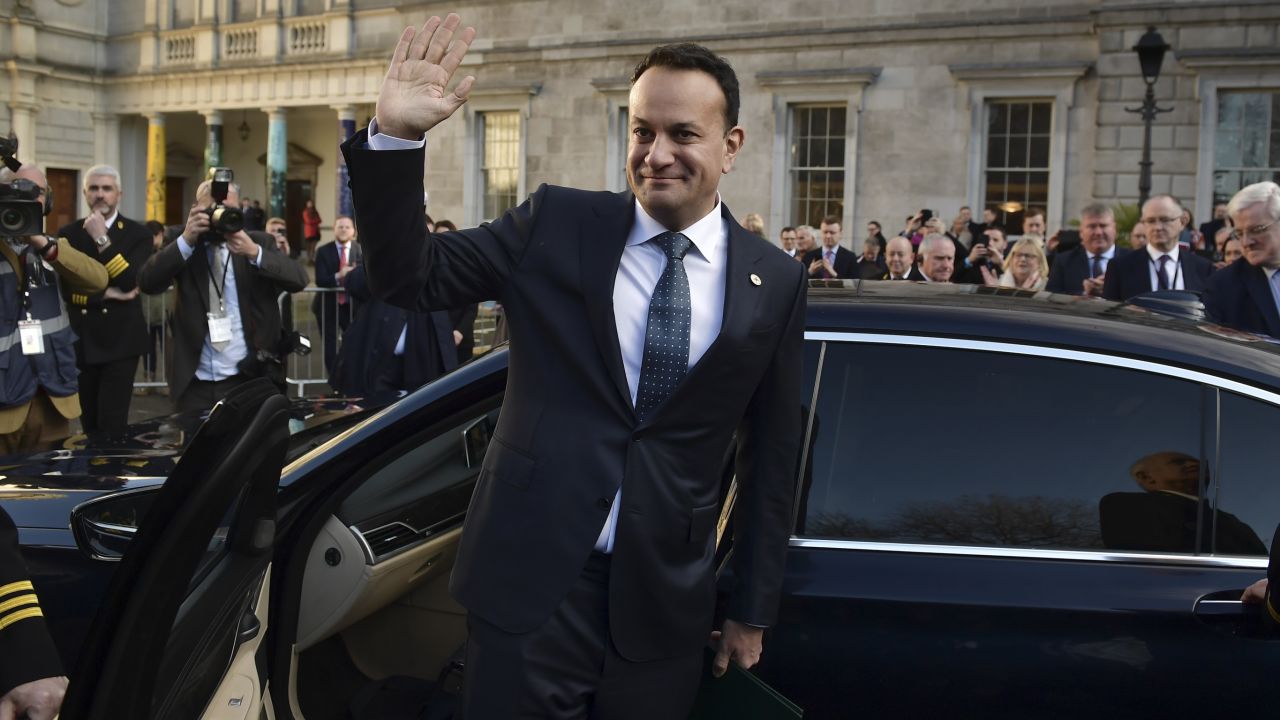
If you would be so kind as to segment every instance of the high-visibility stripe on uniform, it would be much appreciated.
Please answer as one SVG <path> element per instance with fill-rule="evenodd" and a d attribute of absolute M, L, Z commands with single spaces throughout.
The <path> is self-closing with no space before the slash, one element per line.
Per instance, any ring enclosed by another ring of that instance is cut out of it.
<path fill-rule="evenodd" d="M 122 255 L 117 255 L 104 264 L 110 277 L 114 278 L 125 271 L 130 265 Z"/>
<path fill-rule="evenodd" d="M 9 583 L 0 587 L 0 597 L 21 591 L 35 591 L 32 583 L 28 580 L 23 580 Z"/>
<path fill-rule="evenodd" d="M 26 619 L 43 616 L 42 609 L 37 606 L 15 612 L 6 616 L 0 617 L 0 631 L 17 622 Z"/>
<path fill-rule="evenodd" d="M 88 301 L 88 296 L 83 294 L 79 294 L 73 293 L 71 296 L 71 300 L 73 304 L 80 305 L 86 305 Z"/>
<path fill-rule="evenodd" d="M 38 605 L 38 599 L 34 592 L 16 596 L 9 600 L 0 603 L 0 616 L 16 608 L 28 605 Z"/>

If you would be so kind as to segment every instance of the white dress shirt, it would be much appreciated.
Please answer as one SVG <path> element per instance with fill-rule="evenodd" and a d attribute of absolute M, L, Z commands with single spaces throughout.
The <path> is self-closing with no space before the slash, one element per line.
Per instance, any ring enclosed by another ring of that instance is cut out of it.
<path fill-rule="evenodd" d="M 214 382 L 224 380 L 239 374 L 238 364 L 248 356 L 249 350 L 243 329 L 242 319 L 239 309 L 238 292 L 230 249 L 227 249 L 226 273 L 222 294 L 223 307 L 231 326 L 231 341 L 220 351 L 214 347 L 206 330 L 201 353 L 195 375 L 198 380 Z M 196 249 L 182 236 L 178 236 L 177 245 L 184 260 L 188 261 Z M 203 247 L 212 273 L 213 253 L 211 246 L 205 243 Z M 260 266 L 263 249 L 258 245 L 257 255 L 249 261 L 255 266 Z M 217 311 L 216 307 L 209 311 Z"/>
<path fill-rule="evenodd" d="M 649 305 L 655 287 L 666 266 L 666 255 L 650 239 L 668 230 L 646 213 L 636 200 L 634 224 L 628 236 L 614 282 L 613 305 L 621 355 L 633 406 L 636 400 L 642 366 Z M 690 287 L 691 318 L 689 368 L 694 366 L 718 336 L 722 325 L 728 250 L 728 226 L 722 214 L 718 195 L 716 204 L 708 214 L 681 232 L 693 243 L 683 260 Z M 414 149 L 425 147 L 425 138 L 414 141 L 387 136 L 377 132 L 376 118 L 370 125 L 368 146 L 373 150 Z M 616 534 L 616 526 L 621 500 L 620 488 L 595 544 L 595 551 L 612 553 Z"/>
<path fill-rule="evenodd" d="M 1115 248 L 1114 244 L 1105 251 L 1096 255 L 1086 250 L 1086 261 L 1089 272 L 1092 273 L 1092 268 L 1093 260 L 1096 256 L 1100 261 L 1101 273 L 1105 275 L 1110 262 L 1115 257 Z"/>
<path fill-rule="evenodd" d="M 1169 253 L 1163 253 L 1148 243 L 1145 247 L 1150 259 L 1149 266 L 1149 275 L 1152 291 L 1159 288 L 1157 275 L 1160 257 L 1167 254 L 1170 259 L 1165 268 L 1169 289 L 1178 290 L 1184 290 L 1185 286 L 1179 261 L 1180 248 L 1176 245 Z"/>

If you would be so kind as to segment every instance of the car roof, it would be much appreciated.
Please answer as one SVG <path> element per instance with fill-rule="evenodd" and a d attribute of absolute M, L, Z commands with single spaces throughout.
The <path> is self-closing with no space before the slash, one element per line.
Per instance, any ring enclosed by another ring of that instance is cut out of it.
<path fill-rule="evenodd" d="M 1087 297 L 976 285 L 847 280 L 811 282 L 808 297 L 808 332 L 858 332 L 987 340 L 1102 353 L 1187 368 L 1237 380 L 1270 391 L 1280 391 L 1280 339 L 1230 329 L 1195 317 L 1194 308 L 1173 302 L 1166 313 L 1157 302 L 1118 303 Z"/>

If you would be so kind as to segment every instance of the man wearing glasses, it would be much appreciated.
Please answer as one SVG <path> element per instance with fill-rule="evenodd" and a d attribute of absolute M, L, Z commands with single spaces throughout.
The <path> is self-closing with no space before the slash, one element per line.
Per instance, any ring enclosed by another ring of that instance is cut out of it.
<path fill-rule="evenodd" d="M 1245 187 L 1234 196 L 1228 205 L 1228 213 L 1234 227 L 1231 239 L 1240 241 L 1244 256 L 1215 274 L 1209 283 L 1203 298 L 1207 314 L 1218 323 L 1237 329 L 1280 337 L 1280 279 L 1276 270 L 1280 267 L 1280 188 L 1275 182 L 1262 182 Z"/>
<path fill-rule="evenodd" d="M 1178 239 L 1184 226 L 1182 208 L 1176 199 L 1169 195 L 1155 195 L 1143 205 L 1141 221 L 1147 232 L 1146 251 L 1138 251 L 1114 260 L 1107 272 L 1103 290 L 1103 297 L 1110 300 L 1125 301 L 1137 295 L 1155 291 L 1176 290 L 1202 292 L 1213 269 L 1211 262 L 1190 252 L 1184 252 L 1179 248 Z"/>

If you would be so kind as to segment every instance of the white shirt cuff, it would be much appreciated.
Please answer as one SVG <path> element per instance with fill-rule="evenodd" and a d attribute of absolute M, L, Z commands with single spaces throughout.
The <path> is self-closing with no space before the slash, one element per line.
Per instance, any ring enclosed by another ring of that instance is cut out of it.
<path fill-rule="evenodd" d="M 179 250 L 184 260 L 189 260 L 194 251 L 194 246 L 187 241 L 184 236 L 179 236 L 176 241 Z"/>
<path fill-rule="evenodd" d="M 257 252 L 255 256 L 250 262 L 255 266 L 260 266 L 261 261 L 263 254 L 263 248 L 260 244 L 257 248 Z"/>
<path fill-rule="evenodd" d="M 389 150 L 400 150 L 419 149 L 425 147 L 425 135 L 417 140 L 408 140 L 383 134 L 379 132 L 376 116 L 370 123 L 368 137 L 368 147 L 374 151 Z"/>

